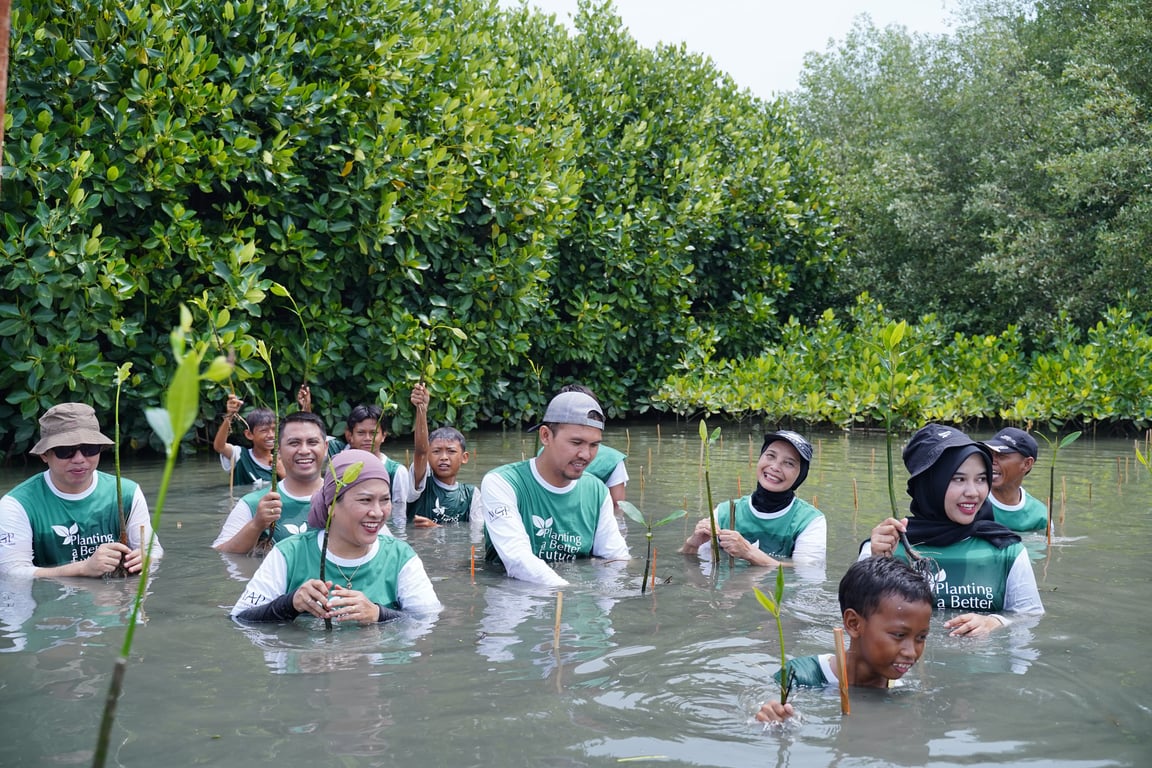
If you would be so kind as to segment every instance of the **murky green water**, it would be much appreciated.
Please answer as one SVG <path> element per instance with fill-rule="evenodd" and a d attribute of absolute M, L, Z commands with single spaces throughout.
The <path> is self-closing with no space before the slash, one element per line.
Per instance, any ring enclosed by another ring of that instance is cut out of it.
<path fill-rule="evenodd" d="M 559 649 L 553 647 L 556 594 L 479 570 L 472 582 L 466 528 L 401 531 L 421 555 L 446 609 L 432 626 L 407 623 L 324 632 L 320 623 L 241 629 L 226 615 L 258 561 L 218 554 L 209 548 L 229 508 L 226 476 L 208 455 L 182 461 L 159 530 L 167 552 L 145 605 L 147 623 L 138 630 L 114 734 L 115 765 L 442 766 L 604 766 L 624 763 L 714 766 L 808 766 L 965 765 L 1144 766 L 1152 764 L 1152 688 L 1144 607 L 1150 572 L 1152 477 L 1136 462 L 1131 441 L 1084 439 L 1061 451 L 1055 485 L 1066 516 L 1051 550 L 1034 538 L 1036 574 L 1048 614 L 982 640 L 947 638 L 937 617 L 924 659 L 895 693 L 853 690 L 853 714 L 842 718 L 837 692 L 803 691 L 792 699 L 804 720 L 787 732 L 766 730 L 749 720 L 759 701 L 778 694 L 770 678 L 779 664 L 775 625 L 751 595 L 752 586 L 775 575 L 737 566 L 713 579 L 675 551 L 704 508 L 696 424 L 609 429 L 605 442 L 629 452 L 629 498 L 655 518 L 687 504 L 693 515 L 656 530 L 658 585 L 654 594 L 638 594 L 645 537 L 634 523 L 626 535 L 636 558 L 626 570 L 584 562 L 567 566 Z M 81 580 L 0 586 L 0 766 L 90 764 L 106 690 L 136 582 Z M 791 573 L 784 608 L 789 655 L 831 651 L 837 616 L 836 586 L 858 543 L 888 510 L 883 439 L 867 436 L 824 435 L 803 494 L 829 516 L 828 579 L 801 580 Z M 760 436 L 744 425 L 725 425 L 723 445 L 713 451 L 712 488 L 717 499 L 749 491 Z M 473 457 L 461 477 L 477 484 L 484 470 L 534 450 L 529 435 L 488 433 L 472 436 Z M 161 465 L 137 463 L 127 470 L 154 502 Z M 1049 457 L 1045 454 L 1027 485 L 1037 497 L 1047 495 Z M 0 488 L 9 489 L 37 467 L 0 469 Z M 897 489 L 904 508 L 904 473 L 897 470 Z"/>

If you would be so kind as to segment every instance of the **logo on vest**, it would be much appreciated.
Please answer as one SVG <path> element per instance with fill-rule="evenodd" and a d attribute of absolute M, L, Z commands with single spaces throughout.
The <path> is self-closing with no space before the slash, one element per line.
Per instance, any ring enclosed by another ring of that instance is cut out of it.
<path fill-rule="evenodd" d="M 308 531 L 306 522 L 305 522 L 298 524 L 287 523 L 283 524 L 283 528 L 288 531 L 289 534 L 296 535 Z"/>
<path fill-rule="evenodd" d="M 951 585 L 947 581 L 947 572 L 942 569 L 933 576 L 933 588 L 936 598 L 937 608 L 944 609 L 989 611 L 994 610 L 995 602 L 992 588 L 986 585 L 972 583 Z"/>
<path fill-rule="evenodd" d="M 116 541 L 116 537 L 110 533 L 97 533 L 82 537 L 79 532 L 78 523 L 74 523 L 70 526 L 52 525 L 53 532 L 61 538 L 60 546 L 65 547 L 72 547 L 72 557 L 74 561 L 86 559 L 96 552 L 101 544 Z"/>
<path fill-rule="evenodd" d="M 546 561 L 555 562 L 568 562 L 575 561 L 582 550 L 582 537 L 578 534 L 566 533 L 554 530 L 553 526 L 554 520 L 550 517 L 546 519 L 533 515 L 532 519 L 535 530 L 535 537 L 539 543 L 539 549 L 537 556 Z"/>

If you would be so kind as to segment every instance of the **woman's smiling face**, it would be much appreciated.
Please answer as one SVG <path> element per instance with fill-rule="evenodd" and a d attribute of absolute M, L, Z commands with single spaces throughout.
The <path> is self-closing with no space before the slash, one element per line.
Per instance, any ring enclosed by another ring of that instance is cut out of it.
<path fill-rule="evenodd" d="M 769 492 L 784 492 L 791 489 L 799 476 L 802 465 L 802 458 L 796 449 L 786 440 L 778 439 L 770 443 L 761 455 L 757 467 L 757 477 L 759 485 Z"/>
<path fill-rule="evenodd" d="M 948 519 L 957 524 L 964 525 L 972 523 L 989 493 L 989 480 L 987 466 L 982 455 L 975 452 L 962 462 L 952 475 L 944 495 L 944 510 Z"/>

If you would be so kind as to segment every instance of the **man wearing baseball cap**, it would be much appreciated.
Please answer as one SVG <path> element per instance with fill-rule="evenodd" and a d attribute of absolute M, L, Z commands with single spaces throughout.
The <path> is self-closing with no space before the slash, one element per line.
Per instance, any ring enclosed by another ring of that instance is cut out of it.
<path fill-rule="evenodd" d="M 1048 510 L 1044 503 L 1028 494 L 1022 487 L 1023 480 L 1033 467 L 1038 457 L 1038 445 L 1035 439 L 1025 431 L 1014 427 L 1006 427 L 985 443 L 993 452 L 993 469 L 990 499 L 995 520 L 1016 532 L 1044 531 L 1048 523 Z"/>
<path fill-rule="evenodd" d="M 29 452 L 42 458 L 48 469 L 20 484 L 0 500 L 0 575 L 42 578 L 78 576 L 101 577 L 123 566 L 129 574 L 139 573 L 143 563 L 142 546 L 153 536 L 147 503 L 137 484 L 122 477 L 119 498 L 115 476 L 97 471 L 101 452 L 115 443 L 101 433 L 94 410 L 86 404 L 66 403 L 51 407 L 40 419 L 40 439 Z M 152 558 L 158 558 L 164 553 L 158 541 L 152 541 Z"/>
<path fill-rule="evenodd" d="M 593 556 L 614 560 L 631 558 L 614 516 L 612 500 L 605 484 L 585 471 L 599 449 L 605 420 L 599 404 L 587 393 L 572 391 L 559 394 L 549 403 L 542 424 L 537 425 L 542 449 L 537 457 L 492 469 L 482 479 L 481 490 L 485 513 L 486 561 L 503 566 L 509 577 L 552 586 L 564 586 L 568 584 L 549 564 Z"/>

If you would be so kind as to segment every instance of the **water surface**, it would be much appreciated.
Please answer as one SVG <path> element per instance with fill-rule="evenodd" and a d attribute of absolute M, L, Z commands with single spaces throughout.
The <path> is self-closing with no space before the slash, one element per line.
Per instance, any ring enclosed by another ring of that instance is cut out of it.
<path fill-rule="evenodd" d="M 633 522 L 626 533 L 635 559 L 627 565 L 567 564 L 559 647 L 553 645 L 557 594 L 478 569 L 472 581 L 467 527 L 396 531 L 419 552 L 446 609 L 432 624 L 404 621 L 372 628 L 340 627 L 327 634 L 319 621 L 241 628 L 226 616 L 258 560 L 218 554 L 209 547 L 230 507 L 226 476 L 208 455 L 181 460 L 159 529 L 167 553 L 150 588 L 119 706 L 110 765 L 436 766 L 602 766 L 624 764 L 715 766 L 1052 765 L 1078 768 L 1152 765 L 1152 675 L 1145 660 L 1152 476 L 1136 462 L 1131 441 L 1084 438 L 1061 451 L 1055 479 L 1058 535 L 1050 549 L 1039 535 L 1029 541 L 1047 615 L 981 639 L 948 638 L 937 615 L 925 656 L 896 692 L 853 690 L 852 716 L 840 716 L 838 692 L 803 690 L 792 698 L 802 721 L 787 730 L 766 729 L 750 720 L 760 701 L 779 694 L 770 678 L 780 665 L 776 626 L 751 595 L 753 585 L 772 587 L 774 572 L 724 564 L 714 576 L 675 551 L 706 506 L 696 424 L 610 428 L 605 442 L 629 453 L 629 498 L 655 520 L 685 506 L 691 516 L 655 530 L 657 587 L 641 597 L 645 533 Z M 5 726 L 0 766 L 88 764 L 136 581 L 0 582 L 0 717 Z M 829 518 L 828 575 L 788 573 L 784 613 L 789 656 L 832 651 L 838 579 L 888 505 L 884 440 L 873 435 L 813 435 L 818 455 L 801 495 L 815 502 Z M 746 425 L 724 425 L 722 444 L 713 448 L 711 480 L 715 501 L 750 490 L 761 434 Z M 473 456 L 460 477 L 477 484 L 484 470 L 534 451 L 531 435 L 493 432 L 469 436 Z M 154 503 L 162 467 L 156 461 L 131 463 L 126 470 Z M 1049 455 L 1044 452 L 1026 487 L 1039 498 L 1048 495 Z M 7 490 L 37 469 L 37 463 L 0 469 L 0 488 Z M 905 508 L 904 472 L 895 473 L 899 504 Z M 403 459 L 406 445 L 390 445 L 392 457 Z"/>

